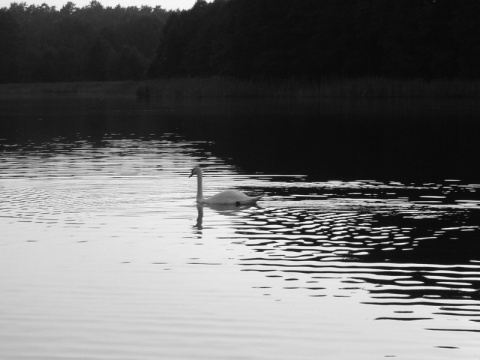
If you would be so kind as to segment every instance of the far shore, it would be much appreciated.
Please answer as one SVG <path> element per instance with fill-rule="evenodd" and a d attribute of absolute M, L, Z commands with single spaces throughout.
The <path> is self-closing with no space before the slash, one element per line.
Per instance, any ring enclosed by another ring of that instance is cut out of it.
<path fill-rule="evenodd" d="M 277 81 L 258 81 L 234 79 L 221 77 L 209 78 L 175 78 L 140 81 L 104 82 L 78 82 L 32 83 L 0 84 L 0 98 L 40 96 L 115 97 L 136 97 L 140 100 L 171 98 L 246 98 L 250 97 L 281 98 L 455 98 L 480 98 L 480 80 L 464 80 L 454 79 L 429 81 L 418 79 L 402 80 L 379 78 L 341 79 L 328 79 L 318 82 L 298 80 L 294 79 Z"/>

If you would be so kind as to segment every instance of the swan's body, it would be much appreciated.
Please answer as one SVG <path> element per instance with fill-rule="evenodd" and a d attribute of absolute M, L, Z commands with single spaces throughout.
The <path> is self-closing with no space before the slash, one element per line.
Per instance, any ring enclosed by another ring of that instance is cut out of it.
<path fill-rule="evenodd" d="M 197 174 L 197 203 L 201 204 L 212 205 L 233 205 L 238 206 L 256 203 L 262 196 L 251 197 L 239 191 L 235 190 L 228 190 L 224 191 L 205 199 L 203 196 L 202 175 L 202 171 L 200 167 L 196 167 L 192 169 L 190 177 Z"/>

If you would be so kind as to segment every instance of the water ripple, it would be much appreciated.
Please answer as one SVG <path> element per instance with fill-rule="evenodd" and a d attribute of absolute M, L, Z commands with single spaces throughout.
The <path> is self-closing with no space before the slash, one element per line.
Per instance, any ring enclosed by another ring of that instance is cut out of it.
<path fill-rule="evenodd" d="M 317 329 L 323 337 L 335 330 L 335 339 L 342 339 L 346 328 L 354 335 L 358 320 L 364 324 L 397 322 L 440 333 L 477 334 L 480 320 L 480 186 L 451 180 L 425 184 L 368 180 L 319 182 L 303 175 L 242 174 L 241 170 L 208 153 L 208 143 L 188 141 L 173 134 L 149 139 L 120 139 L 112 135 L 99 144 L 84 140 L 69 142 L 59 138 L 48 144 L 25 144 L 11 147 L 2 153 L 0 191 L 0 218 L 4 235 L 0 241 L 4 271 L 0 277 L 6 291 L 3 303 L 11 310 L 0 317 L 8 324 L 20 324 L 31 330 L 26 334 L 1 334 L 38 346 L 57 337 L 72 323 L 77 327 L 69 333 L 87 340 L 73 342 L 75 346 L 84 345 L 98 334 L 114 335 L 116 342 L 99 341 L 90 351 L 95 355 L 103 351 L 116 355 L 135 348 L 124 346 L 115 351 L 109 349 L 138 332 L 137 343 L 142 344 L 145 335 L 155 355 L 145 354 L 145 358 L 172 354 L 156 348 L 158 338 L 165 339 L 162 346 L 171 351 L 170 343 L 182 339 L 197 341 L 194 351 L 201 349 L 204 341 L 220 338 L 240 346 L 273 333 L 276 341 L 298 337 L 296 344 L 318 344 Z M 225 209 L 195 207 L 195 183 L 188 179 L 189 168 L 200 163 L 207 165 L 205 173 L 206 192 L 212 193 L 229 187 L 249 192 L 263 192 L 265 196 L 257 207 Z M 52 329 L 32 341 L 37 328 Z M 263 315 L 272 308 L 272 303 L 281 303 L 269 318 Z M 365 343 L 365 333 L 359 332 L 357 344 Z M 438 348 L 450 349 L 450 343 L 442 342 Z M 62 349 L 62 354 L 75 354 L 76 350 Z M 89 327 L 95 328 L 94 335 L 89 335 Z"/>
<path fill-rule="evenodd" d="M 376 202 L 364 201 L 361 186 L 355 193 L 356 199 L 344 195 L 353 184 L 336 182 L 335 186 L 323 184 L 321 188 L 303 184 L 301 189 L 311 192 L 330 191 L 323 199 L 305 203 L 306 195 L 300 201 L 293 195 L 294 203 L 286 208 L 283 201 L 274 199 L 267 208 L 252 208 L 241 212 L 241 219 L 236 227 L 237 240 L 251 249 L 252 255 L 241 258 L 240 263 L 246 271 L 263 272 L 267 278 L 283 280 L 277 285 L 287 290 L 304 289 L 310 292 L 310 296 L 360 297 L 366 292 L 369 297 L 361 302 L 367 305 L 392 306 L 392 312 L 404 307 L 427 306 L 432 307 L 427 316 L 416 316 L 414 312 L 404 315 L 380 316 L 376 320 L 427 321 L 439 316 L 448 318 L 465 317 L 473 326 L 480 318 L 480 246 L 478 242 L 480 233 L 478 208 L 463 207 L 458 199 L 465 190 L 477 197 L 475 186 L 459 186 L 459 191 L 450 195 L 448 204 L 418 202 L 416 198 L 427 198 L 417 193 L 426 192 L 439 185 L 411 186 L 399 197 Z M 373 189 L 370 181 L 368 186 L 371 196 L 386 187 L 391 194 L 391 186 L 377 183 Z M 453 331 L 478 331 L 473 329 L 448 328 Z M 446 201 L 446 197 L 438 197 L 439 201 Z M 300 189 L 288 190 L 292 193 Z M 275 207 L 276 202 L 282 205 Z"/>

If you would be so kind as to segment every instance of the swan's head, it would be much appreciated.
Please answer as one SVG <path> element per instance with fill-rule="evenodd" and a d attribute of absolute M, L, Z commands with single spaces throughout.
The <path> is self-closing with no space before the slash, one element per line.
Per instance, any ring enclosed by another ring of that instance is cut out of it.
<path fill-rule="evenodd" d="M 193 168 L 189 177 L 189 178 L 193 176 L 194 175 L 201 175 L 202 173 L 201 168 L 197 166 Z"/>

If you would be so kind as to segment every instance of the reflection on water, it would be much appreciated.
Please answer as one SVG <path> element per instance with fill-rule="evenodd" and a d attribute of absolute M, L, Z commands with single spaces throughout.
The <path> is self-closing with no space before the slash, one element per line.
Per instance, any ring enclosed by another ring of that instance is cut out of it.
<path fill-rule="evenodd" d="M 389 357 L 433 359 L 444 358 L 478 359 L 480 308 L 480 187 L 472 170 L 466 180 L 451 172 L 451 178 L 423 180 L 423 176 L 368 180 L 351 180 L 360 173 L 353 166 L 349 177 L 334 181 L 312 170 L 311 160 L 326 154 L 307 157 L 308 165 L 287 158 L 281 165 L 273 154 L 286 155 L 286 146 L 278 143 L 288 132 L 279 131 L 280 140 L 263 139 L 268 127 L 251 125 L 260 120 L 243 108 L 244 127 L 231 117 L 227 126 L 208 107 L 199 113 L 212 115 L 212 120 L 170 108 L 152 108 L 136 104 L 119 112 L 116 104 L 82 100 L 70 111 L 70 98 L 58 107 L 34 101 L 15 113 L 6 112 L 11 123 L 3 122 L 0 159 L 0 287 L 0 358 L 46 359 L 57 358 L 180 358 L 317 359 L 319 352 L 332 359 Z M 188 178 L 193 165 L 205 165 L 205 195 L 228 189 L 265 193 L 265 197 L 254 207 L 210 207 L 195 204 L 196 183 Z M 291 137 L 292 157 L 314 147 Z M 322 171 L 341 174 L 328 160 L 316 165 Z M 226 128 L 235 129 L 227 137 L 222 141 L 220 133 Z M 247 141 L 243 137 L 249 130 L 258 130 Z M 283 119 L 278 125 L 291 129 L 292 124 Z M 356 155 L 366 157 L 371 148 Z M 274 116 L 286 113 L 276 108 Z M 471 150 L 475 145 L 468 143 L 464 149 Z M 409 160 L 409 153 L 398 164 Z M 265 108 L 258 116 L 266 117 Z"/>
<path fill-rule="evenodd" d="M 312 296 L 321 296 L 323 292 L 328 293 L 329 289 L 316 287 L 311 284 L 321 284 L 321 279 L 330 277 L 347 278 L 345 290 L 350 294 L 368 289 L 371 296 L 368 303 L 388 304 L 450 304 L 450 300 L 462 300 L 462 302 L 451 302 L 461 312 L 464 305 L 472 304 L 471 300 L 479 300 L 480 264 L 478 239 L 480 232 L 478 221 L 473 225 L 464 213 L 451 219 L 452 214 L 430 210 L 425 218 L 422 210 L 390 209 L 391 213 L 384 213 L 387 209 L 360 209 L 350 208 L 340 212 L 334 212 L 330 209 L 322 210 L 316 209 L 268 208 L 246 213 L 246 221 L 240 225 L 239 233 L 246 236 L 245 244 L 254 249 L 256 256 L 242 259 L 242 264 L 249 270 L 266 272 L 270 275 L 292 280 L 296 273 L 309 274 L 311 285 L 299 285 L 313 288 Z M 291 281 L 287 286 L 293 286 Z M 475 316 L 480 316 L 480 311 Z"/>
<path fill-rule="evenodd" d="M 405 185 L 399 183 L 385 184 L 373 181 L 337 182 L 327 183 L 303 183 L 300 189 L 280 183 L 270 189 L 272 201 L 264 208 L 251 208 L 234 212 L 237 242 L 252 248 L 254 254 L 240 259 L 246 271 L 264 272 L 266 277 L 282 279 L 283 289 L 307 289 L 312 297 L 328 296 L 333 290 L 324 284 L 334 278 L 340 283 L 335 296 L 356 297 L 367 291 L 369 295 L 363 304 L 392 305 L 392 314 L 376 319 L 401 320 L 431 320 L 446 314 L 452 321 L 458 316 L 465 317 L 470 323 L 456 322 L 442 330 L 480 332 L 476 324 L 480 319 L 480 221 L 478 185 L 463 185 L 453 180 L 442 184 Z M 423 307 L 420 317 L 410 305 L 434 306 L 427 318 Z M 283 192 L 281 196 L 274 194 L 279 191 Z"/>

